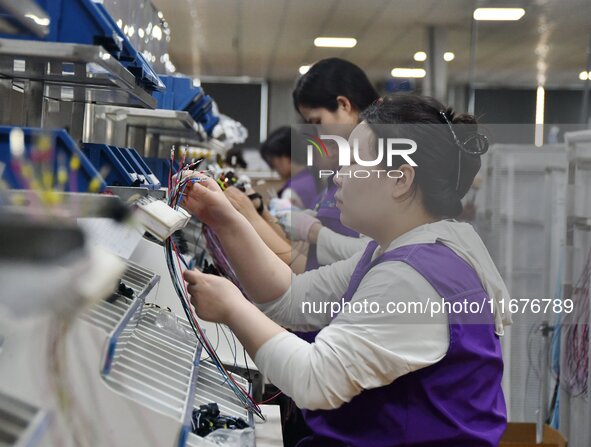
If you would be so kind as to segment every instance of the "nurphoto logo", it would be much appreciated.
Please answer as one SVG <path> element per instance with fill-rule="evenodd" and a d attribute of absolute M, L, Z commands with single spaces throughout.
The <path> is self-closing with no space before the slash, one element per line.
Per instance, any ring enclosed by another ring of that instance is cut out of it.
<path fill-rule="evenodd" d="M 351 155 L 353 155 L 353 163 L 363 167 L 372 167 L 383 166 L 384 157 L 386 157 L 386 167 L 390 168 L 396 165 L 393 161 L 395 157 L 401 157 L 411 166 L 416 167 L 417 165 L 410 156 L 417 150 L 417 146 L 416 142 L 410 139 L 402 138 L 379 138 L 376 157 L 372 160 L 364 160 L 360 157 L 359 150 L 359 140 L 353 139 L 353 149 L 352 151 L 348 140 L 341 136 L 337 135 L 320 135 L 320 137 L 310 136 L 306 139 L 307 143 L 307 165 L 312 167 L 314 150 L 316 150 L 321 157 L 328 157 L 329 153 L 324 140 L 331 140 L 335 142 L 338 148 L 339 166 L 351 166 L 352 162 Z M 333 175 L 360 178 L 368 178 L 373 174 L 379 177 L 384 175 L 390 178 L 399 178 L 403 176 L 403 172 L 396 169 L 360 169 L 353 171 L 347 170 L 343 172 L 330 170 L 319 170 L 319 177 L 329 177 Z"/>

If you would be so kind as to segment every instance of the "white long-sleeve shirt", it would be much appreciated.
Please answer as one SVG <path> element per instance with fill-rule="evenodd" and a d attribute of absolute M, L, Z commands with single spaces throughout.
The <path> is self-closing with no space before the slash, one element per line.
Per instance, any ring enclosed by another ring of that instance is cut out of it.
<path fill-rule="evenodd" d="M 255 362 L 262 373 L 302 408 L 313 409 L 334 409 L 349 401 L 364 390 L 385 386 L 403 375 L 435 363 L 443 358 L 449 346 L 448 319 L 446 313 L 436 313 L 432 318 L 411 313 L 341 313 L 331 321 L 330 311 L 317 313 L 302 313 L 302 302 L 338 302 L 346 290 L 352 273 L 362 254 L 358 252 L 352 258 L 299 275 L 293 275 L 291 287 L 284 295 L 273 301 L 258 306 L 273 320 L 290 329 L 301 331 L 322 329 L 317 336 L 314 343 L 310 344 L 291 333 L 286 332 L 276 335 L 261 346 L 255 355 Z M 411 244 L 441 241 L 472 265 L 480 277 L 489 297 L 507 298 L 508 294 L 501 278 L 482 242 L 469 224 L 450 221 L 442 221 L 418 227 L 394 240 L 387 250 Z M 365 275 L 350 303 L 377 302 L 383 310 L 389 301 L 424 302 L 438 298 L 437 292 L 419 273 L 403 262 L 389 261 L 377 265 Z M 497 319 L 497 332 L 502 331 L 502 315 L 495 315 Z M 374 259 L 379 253 L 379 247 L 374 254 Z"/>
<path fill-rule="evenodd" d="M 350 237 L 337 233 L 326 227 L 322 227 L 319 231 L 316 246 L 316 254 L 319 265 L 329 265 L 341 260 L 348 259 L 355 255 L 358 252 L 364 250 L 367 244 L 371 239 L 363 234 L 358 237 Z"/>

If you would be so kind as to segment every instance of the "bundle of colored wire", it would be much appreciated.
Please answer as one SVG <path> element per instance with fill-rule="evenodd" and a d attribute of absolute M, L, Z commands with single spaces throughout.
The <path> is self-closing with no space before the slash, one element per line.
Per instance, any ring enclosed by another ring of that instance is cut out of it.
<path fill-rule="evenodd" d="M 591 249 L 588 254 L 582 273 L 573 290 L 573 311 L 565 319 L 562 326 L 564 341 L 564 367 L 561 372 L 561 380 L 572 395 L 586 395 L 588 390 L 589 362 L 589 341 L 590 297 L 589 293 L 591 280 Z"/>
<path fill-rule="evenodd" d="M 166 260 L 173 285 L 181 303 L 190 325 L 199 341 L 211 359 L 212 362 L 225 379 L 224 383 L 227 383 L 237 397 L 245 407 L 264 420 L 264 417 L 257 403 L 252 397 L 241 385 L 236 382 L 231 373 L 227 370 L 218 356 L 215 349 L 200 326 L 193 308 L 191 305 L 185 282 L 182 278 L 182 263 L 187 269 L 187 264 L 179 252 L 172 238 L 167 238 L 165 245 L 165 250 Z M 187 173 L 189 166 L 181 167 L 181 168 L 176 178 L 169 178 L 169 183 L 171 186 L 169 193 L 168 205 L 177 210 L 187 186 L 198 181 L 202 180 L 202 178 L 194 178 L 189 177 L 183 178 L 183 174 Z"/>
<path fill-rule="evenodd" d="M 221 274 L 230 280 L 244 292 L 241 287 L 237 277 L 225 255 L 223 249 L 219 240 L 213 231 L 207 226 L 203 224 L 203 233 L 206 243 L 207 250 L 213 260 L 215 266 Z"/>

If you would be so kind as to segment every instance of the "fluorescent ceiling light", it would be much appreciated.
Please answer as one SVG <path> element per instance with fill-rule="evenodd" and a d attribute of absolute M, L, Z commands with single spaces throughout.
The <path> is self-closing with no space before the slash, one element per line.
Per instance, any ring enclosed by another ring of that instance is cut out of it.
<path fill-rule="evenodd" d="M 426 52 L 422 51 L 419 51 L 415 53 L 413 57 L 415 61 L 422 62 L 422 61 L 426 61 L 427 57 L 427 56 Z"/>
<path fill-rule="evenodd" d="M 535 146 L 539 147 L 543 145 L 544 130 L 543 126 L 544 122 L 545 94 L 545 90 L 543 86 L 538 86 L 536 94 L 536 100 L 535 131 L 534 142 Z"/>
<path fill-rule="evenodd" d="M 524 16 L 525 12 L 524 8 L 477 8 L 474 12 L 473 16 L 475 20 L 490 21 L 516 21 L 520 19 Z"/>
<path fill-rule="evenodd" d="M 454 60 L 455 58 L 455 54 L 452 52 L 445 52 L 443 56 L 443 57 L 446 62 L 450 62 Z"/>
<path fill-rule="evenodd" d="M 392 77 L 407 78 L 421 78 L 425 77 L 426 73 L 425 69 L 419 68 L 394 68 L 391 72 Z"/>
<path fill-rule="evenodd" d="M 583 71 L 579 73 L 579 79 L 583 81 L 587 81 L 585 80 L 591 79 L 591 72 L 589 72 Z"/>
<path fill-rule="evenodd" d="M 356 46 L 357 42 L 356 38 L 336 37 L 317 37 L 314 41 L 314 45 L 317 47 L 345 48 L 352 48 Z"/>
<path fill-rule="evenodd" d="M 306 74 L 309 70 L 310 69 L 310 65 L 303 65 L 299 67 L 299 73 L 302 75 Z"/>

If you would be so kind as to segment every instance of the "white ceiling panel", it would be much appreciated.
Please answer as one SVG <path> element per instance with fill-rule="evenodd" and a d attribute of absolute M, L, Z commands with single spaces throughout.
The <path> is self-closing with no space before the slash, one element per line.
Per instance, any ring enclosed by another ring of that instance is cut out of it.
<path fill-rule="evenodd" d="M 273 80 L 295 79 L 299 66 L 330 56 L 344 57 L 358 64 L 375 80 L 385 80 L 394 66 L 422 66 L 412 59 L 414 52 L 424 49 L 427 26 L 440 26 L 448 28 L 447 47 L 456 54 L 456 59 L 448 65 L 451 80 L 464 81 L 468 78 L 470 31 L 475 1 L 469 0 L 153 0 L 162 11 L 172 28 L 171 59 L 180 71 L 191 75 L 264 77 Z M 549 85 L 575 86 L 579 84 L 578 74 L 586 65 L 586 50 L 591 34 L 591 0 L 515 0 L 516 4 L 525 5 L 526 16 L 518 22 L 479 22 L 476 81 L 483 84 L 525 85 L 536 86 L 540 58 L 535 49 L 546 42 L 546 78 Z M 352 49 L 327 49 L 313 47 L 313 38 L 320 36 L 356 37 L 359 43 Z M 547 36 L 541 26 L 546 23 Z"/>

